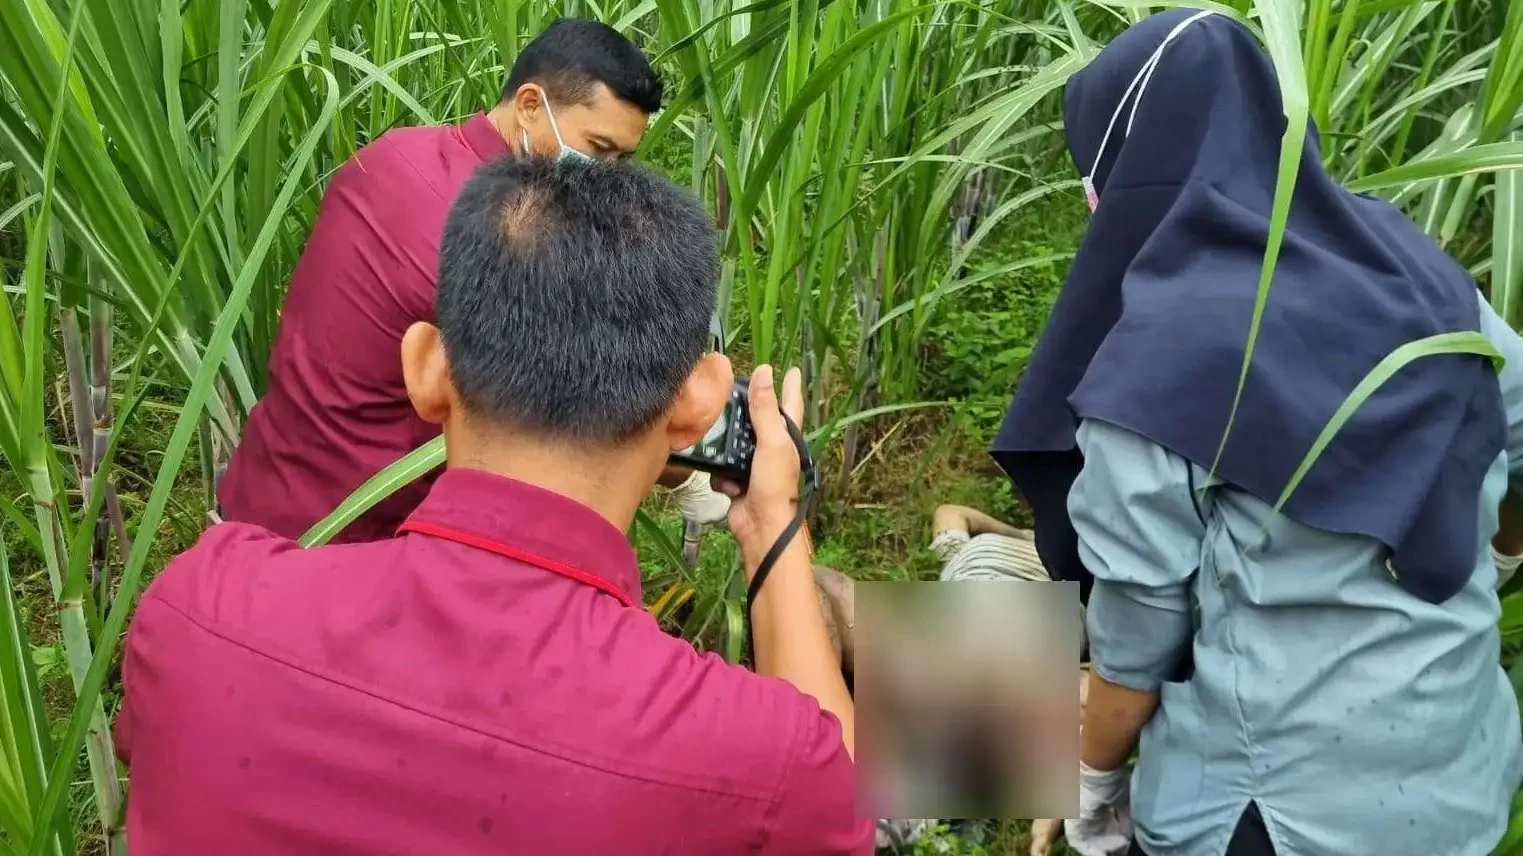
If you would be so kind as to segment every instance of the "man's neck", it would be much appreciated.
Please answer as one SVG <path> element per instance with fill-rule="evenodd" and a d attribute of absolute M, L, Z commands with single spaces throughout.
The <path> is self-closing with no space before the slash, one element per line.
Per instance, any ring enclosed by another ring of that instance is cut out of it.
<path fill-rule="evenodd" d="M 614 451 L 586 450 L 511 437 L 464 437 L 446 431 L 447 467 L 478 470 L 529 484 L 565 497 L 591 509 L 622 531 L 627 531 L 633 523 L 635 513 L 655 483 L 661 470 L 659 449 L 654 454 L 640 445 Z M 649 462 L 653 458 L 658 462 L 654 467 Z"/>
<path fill-rule="evenodd" d="M 516 115 L 510 104 L 503 102 L 490 109 L 487 113 L 488 118 L 511 152 L 518 153 L 522 145 Z"/>

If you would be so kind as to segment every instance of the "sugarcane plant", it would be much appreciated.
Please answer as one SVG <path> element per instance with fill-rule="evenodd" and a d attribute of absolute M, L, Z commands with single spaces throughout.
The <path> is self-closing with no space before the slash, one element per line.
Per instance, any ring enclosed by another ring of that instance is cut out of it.
<path fill-rule="evenodd" d="M 1236 0 L 1232 2 L 873 0 L 534 0 L 373 0 L 367 3 L 254 0 L 0 0 L 0 442 L 10 496 L 0 496 L 0 759 L 0 849 L 15 854 L 121 853 L 125 781 L 109 732 L 117 654 L 133 603 L 150 574 L 203 525 L 214 473 L 238 443 L 243 420 L 263 392 L 284 289 L 331 172 L 361 147 L 396 125 L 457 121 L 496 100 L 512 57 L 547 21 L 564 14 L 598 17 L 643 42 L 670 84 L 640 154 L 703 196 L 724 240 L 721 301 L 737 362 L 791 362 L 806 368 L 811 449 L 837 473 L 825 491 L 846 492 L 875 417 L 929 405 L 920 388 L 927 330 L 963 290 L 1064 262 L 1071 252 L 979 266 L 1023 216 L 1078 197 L 1062 148 L 1059 92 L 1111 36 L 1159 6 L 1206 5 L 1245 21 L 1268 45 L 1282 84 L 1291 150 L 1316 126 L 1329 170 L 1349 186 L 1399 203 L 1475 274 L 1508 322 L 1523 323 L 1523 3 L 1496 0 Z M 642 514 L 636 528 L 662 570 L 648 578 L 652 613 L 737 658 L 741 624 L 733 550 L 711 538 L 697 569 L 654 515 Z M 374 503 L 443 462 L 442 438 L 376 475 L 302 541 L 320 545 Z M 58 636 L 70 707 L 50 706 L 33 658 L 40 628 Z M 1259 297 L 1267 301 L 1297 160 L 1285 160 Z M 1423 355 L 1481 346 L 1471 339 L 1421 343 L 1392 357 L 1368 383 Z M 1523 641 L 1523 598 L 1504 600 L 1503 638 Z M 144 450 L 139 432 L 149 417 L 169 422 L 168 435 Z M 72 788 L 83 763 L 88 787 Z"/>

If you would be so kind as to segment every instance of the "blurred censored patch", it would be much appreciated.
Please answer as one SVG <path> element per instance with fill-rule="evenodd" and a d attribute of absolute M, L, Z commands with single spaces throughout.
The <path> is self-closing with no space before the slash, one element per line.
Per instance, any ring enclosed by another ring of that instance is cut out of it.
<path fill-rule="evenodd" d="M 1080 617 L 1077 582 L 1002 581 L 857 583 L 856 598 L 854 695 L 857 720 L 858 807 L 863 814 L 880 818 L 1056 818 L 1077 816 L 1080 712 L 1079 681 Z"/>

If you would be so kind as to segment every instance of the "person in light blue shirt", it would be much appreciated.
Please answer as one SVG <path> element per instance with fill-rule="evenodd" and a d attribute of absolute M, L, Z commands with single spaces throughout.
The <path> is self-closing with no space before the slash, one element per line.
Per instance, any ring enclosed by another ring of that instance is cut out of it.
<path fill-rule="evenodd" d="M 1111 684 L 1157 700 L 1157 709 L 1143 730 L 1130 794 L 1143 854 L 1222 854 L 1246 806 L 1255 803 L 1277 854 L 1489 854 L 1503 833 L 1520 777 L 1520 722 L 1513 690 L 1499 666 L 1497 573 L 1486 545 L 1497 526 L 1495 510 L 1509 484 L 1523 490 L 1523 342 L 1483 304 L 1487 335 L 1510 360 L 1502 378 L 1510 409 L 1513 454 L 1499 454 L 1481 490 L 1482 514 L 1475 531 L 1476 565 L 1464 589 L 1441 605 L 1428 604 L 1390 583 L 1382 544 L 1366 537 L 1325 532 L 1273 514 L 1270 506 L 1138 434 L 1100 420 L 1081 421 L 1077 440 L 1086 460 L 1069 499 L 1081 557 L 1097 578 L 1088 606 L 1093 672 Z M 1195 672 L 1189 681 L 1173 681 L 1173 669 L 1189 651 Z M 1206 485 L 1198 515 L 1189 486 Z"/>
<path fill-rule="evenodd" d="M 1466 272 L 1389 203 L 1341 189 L 1323 170 L 1317 130 L 1308 130 L 1272 289 L 1260 304 L 1259 280 L 1273 215 L 1284 114 L 1273 66 L 1248 28 L 1223 15 L 1181 8 L 1147 18 L 1117 38 L 1066 88 L 1065 129 L 1094 217 L 992 451 L 1033 508 L 1038 553 L 1054 579 L 1078 580 L 1087 592 L 1091 679 L 1082 740 L 1080 816 L 1064 823 L 1070 847 L 1083 856 L 1292 856 L 1485 856 L 1502 837 L 1523 772 L 1518 704 L 1499 663 L 1496 537 L 1516 545 L 1519 532 L 1499 532 L 1499 507 L 1511 488 L 1523 494 L 1523 340 L 1493 313 Z M 1408 363 L 1367 396 L 1325 444 L 1322 432 L 1362 381 L 1398 348 L 1427 339 L 1439 352 Z"/>

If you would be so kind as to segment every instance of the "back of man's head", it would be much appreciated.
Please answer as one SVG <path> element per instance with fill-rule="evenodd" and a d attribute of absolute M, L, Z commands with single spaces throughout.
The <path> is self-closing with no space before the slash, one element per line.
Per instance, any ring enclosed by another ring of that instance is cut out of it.
<path fill-rule="evenodd" d="M 528 45 L 518 56 L 504 85 L 503 100 L 510 99 L 525 84 L 534 83 L 542 87 L 554 104 L 587 104 L 598 84 L 606 85 L 615 97 L 634 106 L 647 115 L 657 112 L 662 104 L 663 85 L 642 51 L 616 30 L 601 22 L 572 18 L 562 18 L 554 22 Z"/>
<path fill-rule="evenodd" d="M 559 164 L 541 158 L 504 158 L 482 167 L 461 192 L 449 216 L 441 247 L 436 316 L 453 386 L 470 418 L 549 441 L 609 447 L 632 439 L 651 429 L 672 403 L 707 346 L 718 271 L 717 241 L 712 221 L 694 197 L 642 168 L 628 164 L 581 163 Z"/>

